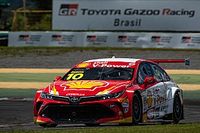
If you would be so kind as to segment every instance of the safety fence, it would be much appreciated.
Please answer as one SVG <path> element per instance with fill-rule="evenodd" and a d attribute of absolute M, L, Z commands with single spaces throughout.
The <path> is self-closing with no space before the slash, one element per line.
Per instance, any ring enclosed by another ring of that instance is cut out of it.
<path fill-rule="evenodd" d="M 171 33 L 137 32 L 9 32 L 8 46 L 53 46 L 76 47 L 125 47 L 148 48 L 173 48 L 194 49 L 200 49 L 200 33 Z"/>

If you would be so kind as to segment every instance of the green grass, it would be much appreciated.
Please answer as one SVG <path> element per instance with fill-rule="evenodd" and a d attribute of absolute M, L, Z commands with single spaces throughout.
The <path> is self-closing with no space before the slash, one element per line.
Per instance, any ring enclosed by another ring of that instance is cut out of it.
<path fill-rule="evenodd" d="M 196 124 L 186 124 L 168 125 L 152 125 L 134 126 L 109 126 L 95 127 L 77 128 L 60 128 L 58 129 L 54 128 L 50 129 L 34 130 L 27 129 L 25 130 L 20 130 L 18 129 L 7 131 L 9 133 L 199 133 L 200 128 L 200 124 L 198 123 L 194 123 Z"/>
<path fill-rule="evenodd" d="M 175 81 L 176 81 L 176 83 L 191 84 L 200 84 L 200 75 L 185 74 L 184 75 L 176 74 L 171 74 L 172 79 Z"/>
<path fill-rule="evenodd" d="M 56 76 L 62 76 L 65 74 L 61 73 L 0 73 L 0 82 L 49 82 L 53 81 Z"/>
<path fill-rule="evenodd" d="M 184 95 L 184 99 L 196 100 L 200 100 L 200 90 L 196 90 L 194 91 L 184 91 L 183 95 L 184 93 L 183 97 Z"/>
<path fill-rule="evenodd" d="M 56 75 L 57 76 L 62 76 L 65 74 L 63 73 L 0 73 L 0 82 L 52 82 Z M 172 74 L 171 76 L 176 82 L 176 83 L 193 84 L 200 84 L 200 75 L 192 75 L 188 74 L 182 75 Z"/>
<path fill-rule="evenodd" d="M 0 89 L 0 99 L 1 97 L 5 98 L 3 97 L 14 98 L 33 98 L 36 92 L 36 90 L 34 89 Z"/>

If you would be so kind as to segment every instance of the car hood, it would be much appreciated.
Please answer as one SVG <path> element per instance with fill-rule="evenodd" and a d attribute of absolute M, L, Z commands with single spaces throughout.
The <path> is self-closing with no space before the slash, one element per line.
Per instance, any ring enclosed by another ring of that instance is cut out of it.
<path fill-rule="evenodd" d="M 51 84 L 45 89 L 44 90 L 45 92 L 53 95 L 64 96 L 92 96 L 97 95 L 108 94 L 111 92 L 119 91 L 119 89 L 123 89 L 128 85 L 130 84 L 130 81 L 113 81 L 95 80 L 78 80 L 74 81 L 57 81 Z"/>

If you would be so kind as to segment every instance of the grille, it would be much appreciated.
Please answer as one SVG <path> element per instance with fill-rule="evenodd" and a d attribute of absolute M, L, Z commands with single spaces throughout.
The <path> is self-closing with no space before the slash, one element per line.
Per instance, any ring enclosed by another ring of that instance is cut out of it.
<path fill-rule="evenodd" d="M 53 101 L 54 100 L 68 102 L 77 104 L 76 103 L 86 102 L 89 101 L 93 101 L 102 100 L 102 96 L 95 96 L 81 97 L 76 97 L 80 100 L 72 102 L 71 99 L 72 98 L 74 97 L 67 97 L 69 96 L 64 97 L 58 96 L 52 96 Z"/>
<path fill-rule="evenodd" d="M 115 113 L 111 110 L 105 106 L 100 104 L 81 105 L 67 105 L 49 104 L 51 105 L 47 105 L 44 110 L 39 114 L 44 117 L 50 118 L 55 121 L 59 123 L 59 122 L 70 123 L 84 123 L 93 122 L 95 123 L 98 119 L 103 118 L 115 117 Z"/>

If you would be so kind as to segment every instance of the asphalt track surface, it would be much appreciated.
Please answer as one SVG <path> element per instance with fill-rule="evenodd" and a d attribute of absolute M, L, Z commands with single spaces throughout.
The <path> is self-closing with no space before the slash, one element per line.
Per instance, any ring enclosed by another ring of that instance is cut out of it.
<path fill-rule="evenodd" d="M 198 51 L 188 51 L 180 50 L 176 51 L 162 50 L 148 50 L 142 49 L 138 50 L 132 49 L 127 50 L 79 50 L 64 52 L 51 50 L 49 51 L 40 51 L 36 48 L 35 53 L 27 52 L 23 52 L 23 54 L 20 53 L 20 52 L 13 55 L 9 55 L 9 53 L 5 55 L 0 55 L 0 68 L 70 68 L 76 64 L 86 60 L 98 58 L 110 58 L 114 56 L 117 57 L 138 58 L 138 59 L 142 58 L 143 59 L 181 59 L 190 58 L 191 62 L 191 63 L 190 67 L 186 67 L 183 63 L 178 63 L 159 64 L 162 66 L 166 69 L 200 69 L 200 64 L 199 60 L 200 54 L 200 50 Z M 0 51 L 1 53 L 1 48 Z"/>
<path fill-rule="evenodd" d="M 17 129 L 41 129 L 43 128 L 33 124 L 33 116 L 32 111 L 33 113 L 32 101 L 25 101 L 7 100 L 4 100 L 0 101 L 0 130 Z M 184 111 L 184 112 L 185 119 L 179 122 L 181 123 L 191 123 L 200 122 L 200 102 L 198 101 L 185 100 Z M 60 125 L 56 128 L 63 128 L 68 127 L 74 128 L 86 127 L 82 124 L 74 125 L 70 124 L 66 124 L 64 125 Z"/>

